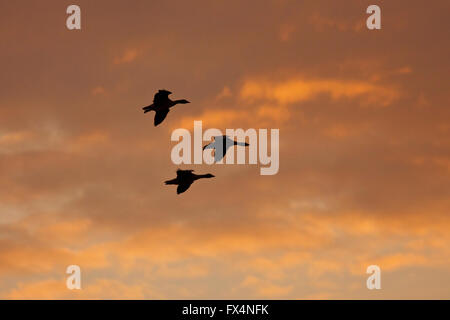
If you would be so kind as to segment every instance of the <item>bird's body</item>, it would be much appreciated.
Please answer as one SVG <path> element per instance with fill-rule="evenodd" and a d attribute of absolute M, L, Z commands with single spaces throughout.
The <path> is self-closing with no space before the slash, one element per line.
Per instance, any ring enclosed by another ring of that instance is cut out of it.
<path fill-rule="evenodd" d="M 190 102 L 184 99 L 178 100 L 172 100 L 168 97 L 172 92 L 165 90 L 159 90 L 154 97 L 153 104 L 145 107 L 143 107 L 144 113 L 151 111 L 155 111 L 154 125 L 156 126 L 162 122 L 165 119 L 171 108 L 177 104 L 185 104 Z"/>
<path fill-rule="evenodd" d="M 193 173 L 194 170 L 182 170 L 178 169 L 177 172 L 177 177 L 174 179 L 166 181 L 165 182 L 166 185 L 178 185 L 177 190 L 177 194 L 183 193 L 184 192 L 191 186 L 193 182 L 199 179 L 206 178 L 211 178 L 215 176 L 211 174 L 207 174 L 199 175 Z"/>
<path fill-rule="evenodd" d="M 214 159 L 216 162 L 222 160 L 226 153 L 228 149 L 235 145 L 242 146 L 249 146 L 249 144 L 245 142 L 239 142 L 232 140 L 228 137 L 228 136 L 225 135 L 221 136 L 215 136 L 214 138 L 214 142 L 204 146 L 202 150 L 209 149 L 214 149 Z"/>

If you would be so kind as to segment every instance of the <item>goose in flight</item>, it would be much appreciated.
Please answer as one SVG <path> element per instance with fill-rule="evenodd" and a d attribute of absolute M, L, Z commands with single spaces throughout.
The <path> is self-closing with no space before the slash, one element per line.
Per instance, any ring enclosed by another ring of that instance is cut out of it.
<path fill-rule="evenodd" d="M 175 106 L 177 104 L 186 104 L 191 102 L 184 99 L 178 100 L 172 100 L 168 97 L 172 92 L 165 90 L 159 90 L 154 97 L 153 104 L 145 107 L 143 107 L 144 113 L 151 111 L 155 111 L 154 126 L 156 126 L 162 122 L 166 117 L 169 112 L 171 107 Z"/>
<path fill-rule="evenodd" d="M 178 169 L 176 173 L 177 173 L 177 177 L 174 179 L 166 181 L 165 182 L 166 185 L 178 185 L 177 190 L 177 194 L 180 194 L 184 192 L 190 187 L 193 182 L 199 179 L 206 178 L 210 178 L 215 177 L 214 175 L 210 174 L 205 174 L 199 175 L 192 173 L 195 170 L 182 170 Z"/>
<path fill-rule="evenodd" d="M 221 136 L 215 136 L 214 138 L 214 142 L 204 146 L 202 150 L 209 149 L 214 149 L 214 158 L 216 162 L 222 160 L 225 155 L 228 149 L 233 146 L 235 145 L 242 146 L 249 146 L 249 144 L 245 142 L 239 142 L 232 140 L 228 137 L 228 136 L 225 135 Z"/>

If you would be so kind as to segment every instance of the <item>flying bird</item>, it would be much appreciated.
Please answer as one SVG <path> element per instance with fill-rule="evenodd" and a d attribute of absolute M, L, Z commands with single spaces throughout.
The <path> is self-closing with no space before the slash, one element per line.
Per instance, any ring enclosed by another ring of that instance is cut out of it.
<path fill-rule="evenodd" d="M 165 182 L 166 185 L 178 185 L 177 190 L 177 194 L 180 194 L 184 192 L 190 187 L 193 182 L 199 179 L 206 178 L 210 178 L 215 177 L 214 175 L 210 174 L 206 174 L 198 175 L 193 173 L 194 170 L 182 170 L 178 169 L 176 173 L 177 173 L 177 177 L 174 179 L 166 181 Z"/>
<path fill-rule="evenodd" d="M 184 99 L 178 100 L 172 100 L 168 97 L 172 92 L 165 90 L 159 90 L 154 97 L 153 104 L 149 105 L 150 106 L 143 107 L 144 113 L 151 111 L 155 111 L 154 126 L 156 126 L 162 122 L 166 117 L 172 107 L 178 104 L 186 104 L 191 102 Z"/>
<path fill-rule="evenodd" d="M 228 136 L 225 135 L 221 136 L 215 136 L 214 138 L 214 142 L 204 146 L 202 150 L 209 149 L 214 149 L 214 158 L 216 162 L 222 160 L 225 155 L 228 149 L 233 146 L 235 145 L 242 146 L 249 146 L 249 144 L 245 142 L 238 142 L 231 139 Z"/>

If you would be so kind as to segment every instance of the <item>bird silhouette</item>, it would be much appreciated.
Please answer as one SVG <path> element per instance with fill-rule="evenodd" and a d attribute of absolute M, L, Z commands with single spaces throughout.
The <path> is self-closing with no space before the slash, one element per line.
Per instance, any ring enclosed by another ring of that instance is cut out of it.
<path fill-rule="evenodd" d="M 242 146 L 249 146 L 249 144 L 245 142 L 238 142 L 231 139 L 228 136 L 225 135 L 221 136 L 215 136 L 214 138 L 214 142 L 204 146 L 202 150 L 209 149 L 214 149 L 214 159 L 216 162 L 222 160 L 225 155 L 228 149 L 233 146 L 235 145 Z"/>
<path fill-rule="evenodd" d="M 186 104 L 191 102 L 184 99 L 178 100 L 172 100 L 168 97 L 172 92 L 165 90 L 159 90 L 154 97 L 153 104 L 149 105 L 150 106 L 143 107 L 144 113 L 151 111 L 155 111 L 154 126 L 156 126 L 162 122 L 166 117 L 170 110 L 170 108 L 178 104 Z"/>
<path fill-rule="evenodd" d="M 205 174 L 199 175 L 192 173 L 195 170 L 182 170 L 178 169 L 176 173 L 177 173 L 177 177 L 174 179 L 166 181 L 165 182 L 166 185 L 178 185 L 177 190 L 177 194 L 180 194 L 184 192 L 190 187 L 193 182 L 199 179 L 206 178 L 210 178 L 215 177 L 214 175 L 210 174 Z"/>

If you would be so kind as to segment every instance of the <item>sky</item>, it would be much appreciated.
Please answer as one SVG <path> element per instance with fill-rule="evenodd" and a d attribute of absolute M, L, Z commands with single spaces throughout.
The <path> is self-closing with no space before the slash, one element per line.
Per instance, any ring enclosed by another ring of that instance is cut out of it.
<path fill-rule="evenodd" d="M 0 2 L 0 299 L 450 299 L 450 84 L 449 1 L 397 0 L 298 1 L 294 0 L 228 1 L 180 1 L 31 0 Z M 259 165 L 174 165 L 169 155 L 176 143 L 169 139 L 176 128 L 192 130 L 194 120 L 201 120 L 204 128 L 280 129 L 279 173 L 269 176 L 260 176 Z M 143 114 L 141 107 L 149 105 L 158 89 L 170 90 L 174 99 L 187 99 L 192 103 L 175 107 L 161 125 L 153 127 L 153 113 Z M 165 186 L 163 181 L 174 178 L 177 167 L 216 175 L 213 179 L 197 181 L 187 192 L 177 196 L 174 186 Z M 73 3 L 81 7 L 81 30 L 66 29 L 66 8 Z M 81 291 L 66 288 L 66 269 L 70 264 L 81 266 Z M 382 30 L 368 30 L 366 8 L 372 4 L 380 5 Z M 367 266 L 378 265 L 381 270 L 381 290 L 367 290 Z"/>

